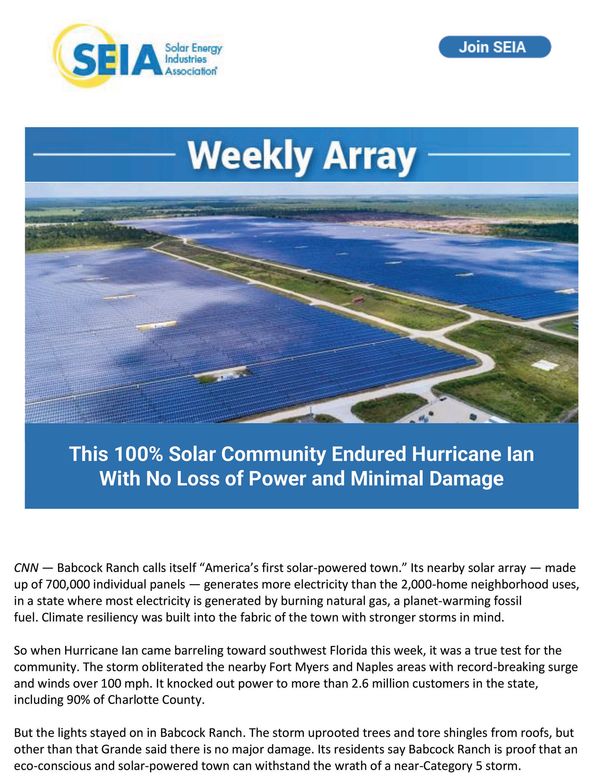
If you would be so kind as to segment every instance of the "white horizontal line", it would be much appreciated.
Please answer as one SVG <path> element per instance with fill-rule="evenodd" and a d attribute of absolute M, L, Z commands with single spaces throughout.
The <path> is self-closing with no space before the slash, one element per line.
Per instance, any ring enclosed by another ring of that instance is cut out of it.
<path fill-rule="evenodd" d="M 571 157 L 571 152 L 428 152 L 428 157 Z"/>
<path fill-rule="evenodd" d="M 31 155 L 35 157 L 176 157 L 176 152 L 87 152 L 35 152 Z"/>

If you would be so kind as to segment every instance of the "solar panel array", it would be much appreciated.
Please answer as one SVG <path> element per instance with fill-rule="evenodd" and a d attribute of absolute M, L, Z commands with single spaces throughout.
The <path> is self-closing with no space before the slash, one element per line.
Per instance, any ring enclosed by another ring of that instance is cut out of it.
<path fill-rule="evenodd" d="M 233 279 L 142 249 L 28 255 L 26 263 L 27 312 L 26 321 L 26 418 L 28 422 L 220 422 L 430 374 L 458 369 L 475 363 L 463 356 L 416 342 Z M 203 384 L 193 375 L 244 366 L 248 373 L 242 377 Z M 142 331 L 137 327 L 174 321 L 176 325 Z"/>
<path fill-rule="evenodd" d="M 414 294 L 466 305 L 518 318 L 530 319 L 578 310 L 578 295 L 560 293 L 567 289 L 576 289 L 578 282 L 578 246 L 568 244 L 422 232 L 410 230 L 249 217 L 202 217 L 135 221 L 127 222 L 167 234 L 188 238 L 211 247 L 323 272 Z"/>

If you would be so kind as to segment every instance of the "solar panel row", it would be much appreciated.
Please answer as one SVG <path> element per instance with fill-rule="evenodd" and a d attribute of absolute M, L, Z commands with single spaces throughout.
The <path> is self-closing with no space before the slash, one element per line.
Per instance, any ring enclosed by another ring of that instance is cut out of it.
<path fill-rule="evenodd" d="M 412 230 L 248 217 L 206 217 L 132 221 L 127 222 L 167 234 L 191 239 L 205 245 L 240 254 L 305 268 L 380 286 L 527 319 L 577 310 L 578 296 L 555 293 L 567 288 L 576 288 L 578 283 L 577 246 L 558 243 L 420 232 Z"/>
<path fill-rule="evenodd" d="M 518 318 L 529 319 L 562 314 L 577 311 L 578 307 L 578 293 L 567 294 L 560 292 L 544 292 L 516 297 L 482 302 L 479 306 L 491 311 Z"/>
<path fill-rule="evenodd" d="M 426 374 L 455 370 L 474 362 L 459 355 L 425 345 L 408 339 L 396 338 L 388 341 L 307 356 L 295 357 L 253 367 L 248 376 L 214 383 L 201 383 L 192 376 L 104 392 L 31 404 L 27 406 L 27 421 L 32 422 L 46 422 L 55 418 L 63 422 L 219 422 L 305 403 L 364 389 L 416 378 Z"/>
<path fill-rule="evenodd" d="M 27 314 L 26 385 L 28 422 L 218 422 L 467 366 L 474 361 L 298 302 L 143 249 L 112 251 L 86 251 L 71 255 L 38 254 L 27 257 Z M 192 375 L 247 365 L 249 376 L 212 383 L 201 383 Z M 176 320 L 176 326 L 139 331 L 138 325 Z"/>

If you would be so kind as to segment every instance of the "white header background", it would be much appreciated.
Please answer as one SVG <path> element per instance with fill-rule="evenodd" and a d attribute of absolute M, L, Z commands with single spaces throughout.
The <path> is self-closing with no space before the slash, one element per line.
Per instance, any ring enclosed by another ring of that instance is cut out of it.
<path fill-rule="evenodd" d="M 448 643 L 560 643 L 581 666 L 580 676 L 538 696 L 499 694 L 413 696 L 409 704 L 390 695 L 385 703 L 330 698 L 316 706 L 308 693 L 287 709 L 285 699 L 247 696 L 234 712 L 223 708 L 214 724 L 274 724 L 379 725 L 466 723 L 541 726 L 544 722 L 576 726 L 583 755 L 569 774 L 588 777 L 595 772 L 593 712 L 597 707 L 597 673 L 591 635 L 597 616 L 597 518 L 598 340 L 598 166 L 597 79 L 598 29 L 588 2 L 424 2 L 267 2 L 106 2 L 99 5 L 65 2 L 13 5 L 5 13 L 3 72 L 3 242 L 4 282 L 3 479 L 2 502 L 5 526 L 2 600 L 9 605 L 12 599 L 12 565 L 17 561 L 174 560 L 209 557 L 216 561 L 322 559 L 336 561 L 395 560 L 577 563 L 581 574 L 581 604 L 564 619 L 549 602 L 530 618 L 518 618 L 501 632 L 447 636 Z M 581 314 L 581 510 L 568 512 L 518 511 L 255 512 L 24 512 L 23 507 L 23 315 L 23 130 L 24 126 L 580 126 Z M 224 45 L 216 79 L 154 77 L 116 78 L 96 89 L 78 89 L 66 82 L 55 69 L 50 50 L 57 33 L 77 21 L 103 26 L 120 43 L 195 41 Z M 549 58 L 539 60 L 448 60 L 439 55 L 438 44 L 443 35 L 546 35 L 554 45 Z M 10 699 L 11 646 L 25 639 L 23 630 L 11 629 L 0 654 L 6 678 L 1 687 L 2 703 Z M 48 725 L 76 715 L 35 708 L 17 714 Z M 16 714 L 6 706 L 3 723 L 3 775 L 12 761 L 8 736 Z M 106 639 L 116 643 L 122 636 L 117 629 L 78 634 L 78 644 Z M 525 773 L 547 777 L 566 773 L 562 765 L 547 759 Z M 190 634 L 182 641 L 244 641 L 244 634 Z M 127 722 L 127 709 L 104 714 L 95 709 L 95 724 Z M 368 637 L 411 644 L 421 636 L 390 632 Z M 335 635 L 304 630 L 303 641 L 335 641 Z M 280 644 L 300 638 L 296 630 L 275 638 Z M 152 718 L 146 710 L 135 709 L 136 725 Z M 37 639 L 60 643 L 65 637 L 44 632 Z M 162 711 L 160 719 L 174 725 L 175 713 Z M 347 631 L 348 643 L 368 636 Z M 250 643 L 270 638 L 259 631 Z M 431 630 L 427 639 L 447 639 Z M 5 613 L 2 626 L 10 625 L 10 613 Z"/>
<path fill-rule="evenodd" d="M 576 126 L 578 106 L 584 110 L 592 97 L 587 73 L 577 70 L 585 51 L 584 2 L 527 3 L 510 0 L 494 6 L 473 1 L 448 3 L 435 0 L 420 4 L 374 0 L 368 3 L 307 0 L 296 6 L 262 0 L 254 2 L 117 2 L 109 0 L 97 6 L 70 1 L 30 7 L 19 32 L 18 79 L 29 99 L 23 104 L 25 124 L 51 126 L 236 126 Z M 52 43 L 61 30 L 77 22 L 99 25 L 118 41 L 133 44 L 194 41 L 224 45 L 216 78 L 124 77 L 91 89 L 77 89 L 59 76 L 52 60 Z M 554 45 L 549 57 L 537 60 L 452 60 L 440 56 L 437 45 L 444 35 L 546 35 Z"/>

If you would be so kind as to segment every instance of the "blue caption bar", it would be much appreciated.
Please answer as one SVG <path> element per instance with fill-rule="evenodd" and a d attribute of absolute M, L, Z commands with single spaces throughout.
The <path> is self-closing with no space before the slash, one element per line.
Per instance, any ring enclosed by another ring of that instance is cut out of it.
<path fill-rule="evenodd" d="M 26 425 L 26 506 L 30 508 L 493 508 L 576 508 L 578 500 L 578 428 L 575 424 L 525 425 L 510 424 L 452 425 L 208 425 L 38 425 Z M 475 458 L 453 460 L 454 451 L 476 451 Z M 370 459 L 365 452 L 392 451 L 391 457 Z M 291 452 L 292 460 L 278 460 L 278 452 Z M 400 475 L 409 482 L 390 482 L 390 477 Z"/>
<path fill-rule="evenodd" d="M 577 180 L 577 128 L 207 128 L 29 128 L 26 134 L 26 180 L 39 182 L 166 181 L 283 182 L 296 181 L 417 181 L 434 182 L 457 181 L 563 182 Z M 213 170 L 204 161 L 201 167 L 194 169 L 190 142 L 198 149 L 203 140 L 215 154 L 216 163 Z M 233 167 L 226 160 L 232 157 L 217 154 L 217 148 L 221 151 L 231 149 L 234 156 L 248 150 L 252 161 Z M 299 175 L 298 155 L 307 149 L 311 149 L 306 166 Z"/>
<path fill-rule="evenodd" d="M 544 58 L 550 53 L 552 47 L 549 39 L 543 36 L 447 36 L 442 39 L 439 45 L 440 54 L 449 58 Z"/>

